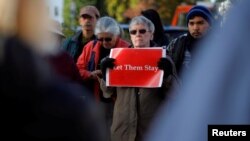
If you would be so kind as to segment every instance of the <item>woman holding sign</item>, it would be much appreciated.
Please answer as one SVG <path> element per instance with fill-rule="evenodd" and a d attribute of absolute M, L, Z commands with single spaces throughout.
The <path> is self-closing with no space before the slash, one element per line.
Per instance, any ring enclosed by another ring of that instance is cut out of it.
<path fill-rule="evenodd" d="M 176 80 L 176 74 L 175 67 L 173 63 L 169 57 L 165 58 L 159 57 L 158 62 L 154 62 L 159 65 L 156 67 L 164 71 L 164 76 L 162 76 L 163 81 L 161 87 L 157 88 L 128 87 L 107 87 L 105 83 L 105 79 L 100 80 L 101 84 L 101 88 L 103 91 L 104 97 L 108 98 L 112 96 L 113 94 L 117 94 L 117 98 L 115 102 L 115 106 L 114 110 L 113 121 L 111 129 L 111 141 L 141 141 L 146 133 L 151 121 L 160 105 L 164 101 L 165 97 L 171 86 L 171 83 Z M 154 25 L 151 21 L 141 15 L 132 19 L 129 28 L 130 37 L 133 44 L 133 48 L 141 48 L 156 47 L 156 45 L 152 42 L 154 30 L 155 29 Z M 104 75 L 107 68 L 113 69 L 119 69 L 118 67 L 114 68 L 117 61 L 120 61 L 113 58 L 104 58 L 101 63 L 101 68 Z M 141 70 L 138 67 L 137 70 Z M 132 76 L 126 76 L 128 78 Z M 144 59 L 147 60 L 147 58 Z"/>

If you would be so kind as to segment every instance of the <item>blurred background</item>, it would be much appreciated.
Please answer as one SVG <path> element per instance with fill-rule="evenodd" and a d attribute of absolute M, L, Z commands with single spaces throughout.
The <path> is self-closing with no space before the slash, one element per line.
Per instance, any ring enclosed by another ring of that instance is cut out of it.
<path fill-rule="evenodd" d="M 175 34 L 169 36 L 174 38 L 174 37 L 186 31 L 185 24 L 185 18 L 186 14 L 190 8 L 194 5 L 203 5 L 209 8 L 214 14 L 217 19 L 219 18 L 216 10 L 218 6 L 223 0 L 47 0 L 49 11 L 52 18 L 60 22 L 63 26 L 63 31 L 66 37 L 71 35 L 75 33 L 76 31 L 80 29 L 78 22 L 78 14 L 80 8 L 86 5 L 92 5 L 96 6 L 99 10 L 102 16 L 110 16 L 116 19 L 121 25 L 125 31 L 128 29 L 128 24 L 131 18 L 140 14 L 141 11 L 150 8 L 154 9 L 158 11 L 163 22 L 165 31 L 170 34 Z"/>

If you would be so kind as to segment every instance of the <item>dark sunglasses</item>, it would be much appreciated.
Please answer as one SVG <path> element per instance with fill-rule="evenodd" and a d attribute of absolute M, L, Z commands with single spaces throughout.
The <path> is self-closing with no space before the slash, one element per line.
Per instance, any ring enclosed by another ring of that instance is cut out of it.
<path fill-rule="evenodd" d="M 144 34 L 148 31 L 145 29 L 141 29 L 139 30 L 131 30 L 129 33 L 133 35 L 136 35 L 138 31 L 140 34 Z"/>
<path fill-rule="evenodd" d="M 110 37 L 106 38 L 99 38 L 98 41 L 103 42 L 103 41 L 108 42 L 112 41 L 112 38 L 108 38 Z"/>

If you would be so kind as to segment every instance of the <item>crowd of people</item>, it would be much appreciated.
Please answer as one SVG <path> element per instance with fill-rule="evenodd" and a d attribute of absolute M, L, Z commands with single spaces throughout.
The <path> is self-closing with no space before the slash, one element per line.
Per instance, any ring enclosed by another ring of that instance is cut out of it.
<path fill-rule="evenodd" d="M 182 75 L 192 70 L 196 53 L 202 48 L 202 43 L 210 34 L 215 24 L 214 15 L 205 6 L 194 6 L 186 15 L 188 32 L 170 41 L 169 37 L 165 35 L 160 17 L 156 10 L 150 9 L 142 11 L 139 15 L 131 19 L 129 26 L 130 43 L 123 38 L 123 30 L 114 18 L 102 15 L 96 7 L 88 5 L 81 8 L 79 14 L 79 23 L 81 30 L 71 37 L 66 38 L 59 23 L 49 19 L 44 1 L 24 0 L 0 0 L 0 7 L 0 86 L 2 118 L 1 122 L 2 134 L 0 138 L 7 140 L 17 139 L 22 140 L 34 140 L 101 141 L 144 141 L 155 118 L 164 103 L 168 103 L 169 99 L 174 96 L 174 92 L 178 91 L 184 81 Z M 146 48 L 160 47 L 166 50 L 166 56 L 159 58 L 156 66 L 164 72 L 162 85 L 158 88 L 128 87 L 107 87 L 106 82 L 106 69 L 114 69 L 117 59 L 108 57 L 112 48 Z"/>

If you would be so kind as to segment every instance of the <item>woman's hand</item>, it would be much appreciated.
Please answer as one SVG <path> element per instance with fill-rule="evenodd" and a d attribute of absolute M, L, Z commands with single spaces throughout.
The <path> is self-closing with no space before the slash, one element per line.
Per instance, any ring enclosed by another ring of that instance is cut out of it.
<path fill-rule="evenodd" d="M 103 79 L 106 80 L 106 69 L 108 68 L 113 69 L 115 65 L 115 63 L 114 65 L 115 59 L 107 57 L 105 57 L 105 58 L 101 60 L 101 64 L 100 65 L 101 67 L 101 71 L 103 75 Z"/>
<path fill-rule="evenodd" d="M 102 71 L 100 70 L 94 70 L 96 71 L 92 71 L 91 74 L 90 78 L 93 79 L 97 79 L 97 77 L 101 77 L 102 75 Z"/>
<path fill-rule="evenodd" d="M 173 70 L 172 72 L 173 68 L 171 67 L 173 67 L 170 61 L 166 58 L 160 58 L 160 59 L 158 63 L 158 68 L 164 71 L 164 78 L 167 78 L 169 75 L 173 74 Z"/>

